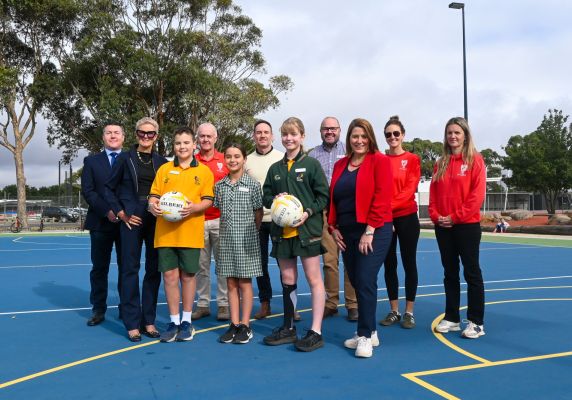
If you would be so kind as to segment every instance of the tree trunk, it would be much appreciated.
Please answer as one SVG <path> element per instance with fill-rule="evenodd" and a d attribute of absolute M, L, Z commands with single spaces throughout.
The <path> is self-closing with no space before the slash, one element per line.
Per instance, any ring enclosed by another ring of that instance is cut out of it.
<path fill-rule="evenodd" d="M 28 223 L 26 201 L 26 179 L 24 171 L 23 153 L 24 147 L 21 140 L 16 140 L 15 152 L 13 153 L 16 170 L 17 201 L 17 214 L 24 228 L 28 228 Z"/>
<path fill-rule="evenodd" d="M 548 191 L 543 193 L 546 203 L 547 209 L 547 213 L 550 215 L 554 215 L 556 210 L 556 200 L 558 193 L 555 193 L 551 191 Z"/>

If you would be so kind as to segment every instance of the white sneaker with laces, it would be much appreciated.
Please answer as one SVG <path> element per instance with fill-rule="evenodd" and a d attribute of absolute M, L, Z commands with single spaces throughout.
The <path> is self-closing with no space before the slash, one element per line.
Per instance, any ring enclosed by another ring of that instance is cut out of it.
<path fill-rule="evenodd" d="M 359 337 L 356 332 L 353 337 L 344 341 L 344 346 L 347 348 L 352 349 L 356 349 L 358 345 L 358 341 Z M 373 331 L 371 335 L 371 346 L 376 347 L 380 345 L 380 342 L 377 333 L 377 331 Z"/>
<path fill-rule="evenodd" d="M 468 325 L 467 326 L 463 331 L 461 335 L 463 337 L 471 339 L 475 339 L 481 336 L 485 335 L 484 329 L 483 325 L 477 325 L 470 321 L 468 321 Z"/>
<path fill-rule="evenodd" d="M 361 358 L 368 358 L 372 356 L 373 352 L 372 342 L 371 338 L 362 337 L 358 337 L 357 341 L 357 345 L 355 353 L 355 356 Z"/>
<path fill-rule="evenodd" d="M 458 323 L 452 322 L 444 319 L 439 322 L 439 323 L 435 328 L 435 332 L 440 333 L 447 333 L 451 331 L 460 331 L 461 329 L 460 323 Z"/>

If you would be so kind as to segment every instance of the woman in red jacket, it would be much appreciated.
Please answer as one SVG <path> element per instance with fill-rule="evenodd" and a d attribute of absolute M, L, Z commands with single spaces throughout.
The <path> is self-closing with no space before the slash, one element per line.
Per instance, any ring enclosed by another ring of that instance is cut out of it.
<path fill-rule="evenodd" d="M 398 116 L 392 116 L 386 124 L 384 130 L 386 141 L 389 146 L 389 154 L 393 175 L 393 191 L 392 208 L 394 232 L 389 252 L 384 263 L 384 274 L 391 310 L 384 319 L 380 321 L 380 325 L 389 326 L 401 320 L 401 327 L 409 329 L 416 327 L 413 312 L 418 283 L 418 278 L 416 258 L 417 246 L 420 233 L 420 225 L 417 213 L 418 208 L 415 199 L 415 194 L 420 178 L 420 160 L 418 156 L 403 149 L 402 145 L 405 134 L 405 130 Z M 399 240 L 400 252 L 405 275 L 406 308 L 402 319 L 399 309 L 398 291 L 399 285 L 397 270 L 398 263 L 397 256 L 397 240 Z"/>
<path fill-rule="evenodd" d="M 343 343 L 348 348 L 355 349 L 355 357 L 372 357 L 372 346 L 379 346 L 379 341 L 376 330 L 377 277 L 391 243 L 392 225 L 391 201 L 392 197 L 392 176 L 389 158 L 379 152 L 373 128 L 367 120 L 355 119 L 350 123 L 346 139 L 346 156 L 335 163 L 330 188 L 330 205 L 328 218 L 329 230 L 342 253 L 344 264 L 351 282 L 356 291 L 359 315 L 356 335 Z"/>
<path fill-rule="evenodd" d="M 449 120 L 446 125 L 442 156 L 436 163 L 430 188 L 429 215 L 435 226 L 435 232 L 444 269 L 444 282 L 446 297 L 446 306 L 444 319 L 435 327 L 435 331 L 441 333 L 461 330 L 459 309 L 460 303 L 460 261 L 462 261 L 464 277 L 468 287 L 468 305 L 467 314 L 468 324 L 462 333 L 463 337 L 474 339 L 484 335 L 483 321 L 484 317 L 484 285 L 479 260 L 479 247 L 481 238 L 480 209 L 484 199 L 486 187 L 486 172 L 483 159 L 475 148 L 467 121 L 459 116 Z"/>

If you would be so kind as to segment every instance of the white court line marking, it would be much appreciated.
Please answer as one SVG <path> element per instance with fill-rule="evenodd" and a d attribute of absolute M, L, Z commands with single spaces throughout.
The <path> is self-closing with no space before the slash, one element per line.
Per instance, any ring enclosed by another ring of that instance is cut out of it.
<path fill-rule="evenodd" d="M 8 250 L 2 249 L 0 252 L 8 252 L 12 253 L 17 252 L 41 251 L 53 251 L 74 250 L 88 250 L 91 248 L 89 247 L 75 247 L 71 248 L 56 248 L 36 249 L 25 249 L 15 250 L 17 249 L 12 250 L 12 249 Z"/>
<path fill-rule="evenodd" d="M 0 312 L 0 316 L 42 313 L 64 312 L 73 311 L 91 310 L 91 307 L 82 307 L 78 308 L 67 308 L 59 309 L 37 310 L 6 312 Z M 529 278 L 493 281 L 486 281 L 485 284 L 527 281 L 543 280 L 567 278 L 572 278 L 572 276 L 556 276 L 554 277 L 547 277 Z M 433 284 L 429 285 L 421 285 L 417 288 L 425 288 L 442 287 L 442 284 Z M 501 288 L 499 289 L 495 289 L 485 290 L 492 292 L 510 290 L 515 290 L 516 288 Z M 531 288 L 518 288 L 521 290 L 551 288 L 549 287 L 533 287 Z M 427 297 L 437 294 L 418 294 L 417 297 Z M 298 296 L 311 296 L 311 293 L 298 293 Z M 385 288 L 378 288 L 378 292 L 387 290 Z M 116 308 L 119 306 L 115 305 L 116 306 L 108 306 L 108 309 Z M 272 297 L 283 297 L 279 293 Z M 379 301 L 389 300 L 386 298 L 382 298 L 377 300 Z M 157 305 L 164 305 L 168 304 L 164 302 L 162 303 L 157 303 Z M 212 302 L 216 302 L 216 298 L 209 301 Z M 254 299 L 258 299 L 258 297 L 254 295 Z M 466 283 L 461 283 L 462 285 L 466 285 Z M 404 287 L 400 287 L 400 289 L 404 289 Z M 342 290 L 339 294 L 343 294 Z M 568 289 L 568 286 L 564 287 Z"/>
<path fill-rule="evenodd" d="M 91 267 L 93 265 L 90 263 L 81 264 L 79 263 L 75 263 L 73 264 L 55 264 L 37 265 L 33 265 L 11 266 L 0 266 L 0 269 L 20 269 L 18 268 L 26 269 L 35 268 L 56 267 L 64 267 L 87 266 Z M 116 265 L 116 263 L 110 263 L 110 265 Z"/>

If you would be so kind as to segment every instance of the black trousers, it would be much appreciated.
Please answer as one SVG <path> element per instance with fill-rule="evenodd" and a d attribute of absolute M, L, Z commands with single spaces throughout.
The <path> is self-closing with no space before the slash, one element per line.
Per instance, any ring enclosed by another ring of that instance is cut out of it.
<path fill-rule="evenodd" d="M 90 231 L 91 253 L 92 268 L 90 272 L 90 302 L 92 306 L 93 313 L 105 314 L 107 307 L 108 285 L 108 277 L 113 247 L 115 245 L 117 264 L 118 268 L 117 287 L 118 293 L 121 293 L 121 272 L 122 268 L 120 232 L 120 227 L 118 223 L 113 229 L 102 231 Z"/>
<path fill-rule="evenodd" d="M 415 301 L 418 283 L 418 276 L 416 258 L 417 247 L 420 234 L 420 225 L 417 213 L 411 214 L 399 217 L 393 219 L 394 230 L 392 240 L 389 251 L 384 263 L 385 268 L 384 275 L 389 300 L 397 300 L 399 285 L 397 269 L 398 264 L 397 255 L 397 242 L 399 239 L 399 244 L 402 262 L 405 274 L 405 292 L 407 301 Z"/>
<path fill-rule="evenodd" d="M 481 237 L 481 228 L 479 222 L 469 224 L 458 224 L 450 228 L 435 227 L 435 233 L 441 255 L 441 259 L 444 270 L 444 284 L 446 296 L 445 319 L 452 322 L 460 322 L 460 262 L 462 262 L 464 278 L 467 284 L 468 300 L 467 319 L 478 325 L 482 325 L 484 318 L 484 305 L 485 301 L 483 277 L 479 263 L 479 249 Z"/>
<path fill-rule="evenodd" d="M 121 227 L 122 256 L 123 260 L 121 278 L 122 283 L 121 292 L 121 309 L 123 322 L 127 330 L 137 329 L 145 325 L 151 325 L 155 323 L 158 294 L 162 276 L 158 270 L 158 254 L 154 246 L 154 238 L 156 218 L 146 210 L 147 202 L 141 201 L 135 214 L 142 217 L 143 223 L 139 226 L 131 226 L 131 230 L 122 222 Z M 143 243 L 145 243 L 145 273 L 140 294 L 139 281 L 140 261 Z"/>
<path fill-rule="evenodd" d="M 271 222 L 262 222 L 259 232 L 259 236 L 261 253 L 261 258 L 263 275 L 256 278 L 258 289 L 258 296 L 260 301 L 270 301 L 272 297 L 272 287 L 268 267 L 270 234 Z"/>

